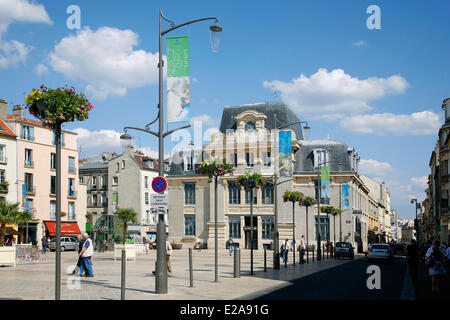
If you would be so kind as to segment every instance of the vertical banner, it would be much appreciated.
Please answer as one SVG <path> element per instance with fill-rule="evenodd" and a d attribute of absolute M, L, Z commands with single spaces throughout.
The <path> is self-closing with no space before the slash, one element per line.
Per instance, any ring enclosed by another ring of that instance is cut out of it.
<path fill-rule="evenodd" d="M 190 104 L 190 84 L 189 61 L 189 41 L 188 37 L 173 37 L 171 38 L 167 38 L 167 99 L 168 121 L 169 122 L 189 121 Z"/>
<path fill-rule="evenodd" d="M 343 184 L 342 187 L 342 209 L 349 209 L 350 205 L 349 207 L 350 202 L 349 195 L 349 185 L 347 184 Z"/>
<path fill-rule="evenodd" d="M 292 152 L 291 135 L 291 131 L 279 131 L 279 168 L 280 176 L 291 177 L 292 175 Z"/>
<path fill-rule="evenodd" d="M 321 169 L 321 198 L 330 198 L 330 170 L 329 166 L 322 166 Z"/>

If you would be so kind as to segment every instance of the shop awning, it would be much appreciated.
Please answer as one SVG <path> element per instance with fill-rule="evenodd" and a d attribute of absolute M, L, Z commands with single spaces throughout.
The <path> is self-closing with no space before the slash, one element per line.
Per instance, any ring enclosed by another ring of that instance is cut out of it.
<path fill-rule="evenodd" d="M 81 232 L 78 226 L 77 222 L 61 222 L 61 236 L 76 236 L 81 234 Z M 45 226 L 49 233 L 49 236 L 56 236 L 56 222 L 54 221 L 44 221 Z"/>

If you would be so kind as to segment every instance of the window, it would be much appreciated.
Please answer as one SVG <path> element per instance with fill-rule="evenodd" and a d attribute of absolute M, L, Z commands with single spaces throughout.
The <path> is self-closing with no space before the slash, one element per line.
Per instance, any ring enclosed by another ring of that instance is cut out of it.
<path fill-rule="evenodd" d="M 169 164 L 168 163 L 164 163 L 164 169 L 165 171 L 169 171 Z"/>
<path fill-rule="evenodd" d="M 34 127 L 31 126 L 21 125 L 20 138 L 25 140 L 34 141 Z"/>
<path fill-rule="evenodd" d="M 117 185 L 118 183 L 118 177 L 113 177 L 113 185 Z"/>
<path fill-rule="evenodd" d="M 68 220 L 76 220 L 75 213 L 75 203 L 73 202 L 68 202 Z"/>
<path fill-rule="evenodd" d="M 27 199 L 25 203 L 25 205 L 24 210 L 30 213 L 32 212 L 33 206 L 33 200 L 31 199 Z"/>
<path fill-rule="evenodd" d="M 68 196 L 72 196 L 71 197 L 75 196 L 75 179 L 73 178 L 69 178 L 68 181 Z"/>
<path fill-rule="evenodd" d="M 193 171 L 194 169 L 193 161 L 193 157 L 192 154 L 190 155 L 185 157 L 184 159 L 185 167 L 185 171 Z"/>
<path fill-rule="evenodd" d="M 254 167 L 254 154 L 252 153 L 246 153 L 246 166 L 249 167 Z"/>
<path fill-rule="evenodd" d="M 50 219 L 56 219 L 56 201 L 52 200 L 50 202 Z"/>
<path fill-rule="evenodd" d="M 50 160 L 51 164 L 50 162 L 51 168 L 51 170 L 56 170 L 56 155 L 55 153 L 51 153 L 51 162 Z"/>
<path fill-rule="evenodd" d="M 229 200 L 229 204 L 240 204 L 240 188 L 237 184 L 236 181 L 229 181 L 228 184 Z"/>
<path fill-rule="evenodd" d="M 148 187 L 148 178 L 149 177 L 145 176 L 145 182 L 144 182 L 146 190 Z"/>
<path fill-rule="evenodd" d="M 5 163 L 6 161 L 6 157 L 5 154 L 6 156 L 5 148 L 7 148 L 3 145 L 0 145 L 0 162 Z"/>
<path fill-rule="evenodd" d="M 50 186 L 50 194 L 56 194 L 56 176 L 51 176 L 50 179 L 51 177 Z"/>
<path fill-rule="evenodd" d="M 272 183 L 273 182 L 268 182 L 261 188 L 262 192 L 262 204 L 273 204 L 274 202 L 274 187 Z"/>
<path fill-rule="evenodd" d="M 328 198 L 324 198 L 324 195 L 321 191 L 321 198 L 320 203 L 323 204 L 329 204 L 330 199 Z M 314 180 L 315 190 L 315 199 L 319 198 L 318 197 L 318 180 Z"/>
<path fill-rule="evenodd" d="M 84 177 L 79 177 L 79 183 L 83 184 L 84 182 Z"/>
<path fill-rule="evenodd" d="M 185 198 L 185 203 L 186 205 L 190 205 L 195 204 L 195 183 L 186 183 L 184 184 Z"/>
<path fill-rule="evenodd" d="M 75 171 L 75 158 L 73 157 L 69 157 L 68 160 L 69 160 L 68 167 L 68 171 L 72 173 L 76 172 Z"/>
<path fill-rule="evenodd" d="M 101 198 L 102 204 L 103 206 L 107 205 L 107 197 L 104 193 L 101 197 L 103 198 Z"/>
<path fill-rule="evenodd" d="M 321 227 L 320 233 L 321 241 L 325 241 L 328 237 L 329 240 L 329 219 L 328 221 L 327 217 L 320 217 Z M 318 227 L 318 217 L 316 216 L 315 215 L 316 233 L 316 241 L 317 239 L 318 231 L 317 233 Z"/>
<path fill-rule="evenodd" d="M 96 194 L 95 193 L 92 197 L 92 204 L 93 206 L 97 206 L 98 202 L 98 198 Z"/>
<path fill-rule="evenodd" d="M 107 175 L 103 175 L 102 178 L 102 190 L 106 191 L 107 189 L 108 177 Z"/>
<path fill-rule="evenodd" d="M 263 217 L 261 218 L 262 228 L 262 239 L 273 239 L 274 227 L 274 221 L 273 217 Z"/>
<path fill-rule="evenodd" d="M 64 147 L 65 145 L 65 134 L 63 133 L 61 133 L 61 146 Z M 55 145 L 56 145 L 56 136 L 55 132 L 52 132 L 52 144 Z"/>
<path fill-rule="evenodd" d="M 185 235 L 188 236 L 194 236 L 196 235 L 195 230 L 195 215 L 185 215 Z"/>
<path fill-rule="evenodd" d="M 246 122 L 245 126 L 245 130 L 248 131 L 254 131 L 256 128 L 255 122 L 251 121 L 247 121 L 249 122 Z"/>
<path fill-rule="evenodd" d="M 148 198 L 149 194 L 149 193 L 146 192 L 145 195 L 145 204 L 149 204 L 149 196 Z"/>
<path fill-rule="evenodd" d="M 233 165 L 233 167 L 237 167 L 238 165 L 237 157 L 237 153 L 233 153 L 231 154 L 230 155 L 230 161 Z"/>
<path fill-rule="evenodd" d="M 266 167 L 270 167 L 271 165 L 271 152 L 263 152 L 263 165 Z"/>
<path fill-rule="evenodd" d="M 33 165 L 32 158 L 32 149 L 25 149 L 25 166 L 30 167 L 34 166 Z"/>
<path fill-rule="evenodd" d="M 241 220 L 239 216 L 229 216 L 229 237 L 234 238 L 241 238 Z"/>
<path fill-rule="evenodd" d="M 97 176 L 93 176 L 92 179 L 92 186 L 95 187 L 97 186 Z"/>
<path fill-rule="evenodd" d="M 112 201 L 115 205 L 116 204 L 118 203 L 118 193 L 116 192 L 115 191 L 112 195 Z"/>
<path fill-rule="evenodd" d="M 1 169 L 3 170 L 0 170 L 0 182 L 4 182 L 5 180 L 5 170 Z"/>
<path fill-rule="evenodd" d="M 250 204 L 250 191 L 245 191 L 245 204 Z M 253 204 L 257 204 L 257 189 L 255 189 L 257 188 L 253 189 Z"/>
<path fill-rule="evenodd" d="M 323 149 L 318 149 L 314 150 L 314 168 L 317 169 L 319 165 L 321 166 L 328 161 L 328 154 L 327 150 Z"/>
<path fill-rule="evenodd" d="M 122 169 L 125 169 L 125 160 L 122 160 Z"/>
<path fill-rule="evenodd" d="M 34 192 L 33 179 L 33 174 L 29 173 L 25 173 L 25 177 L 24 177 L 27 193 L 32 193 Z"/>
<path fill-rule="evenodd" d="M 120 165 L 118 161 L 116 164 L 117 168 L 117 173 L 120 169 Z"/>

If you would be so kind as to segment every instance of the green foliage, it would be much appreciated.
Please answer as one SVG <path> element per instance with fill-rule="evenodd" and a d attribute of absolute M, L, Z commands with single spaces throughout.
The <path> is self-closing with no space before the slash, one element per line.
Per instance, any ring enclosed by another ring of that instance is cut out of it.
<path fill-rule="evenodd" d="M 29 113 L 43 121 L 43 125 L 53 130 L 55 130 L 58 124 L 65 122 L 77 120 L 82 121 L 88 119 L 89 111 L 93 109 L 93 105 L 86 97 L 83 93 L 80 94 L 76 92 L 74 87 L 60 87 L 56 89 L 50 89 L 42 84 L 39 89 L 33 89 L 25 99 Z"/>
<path fill-rule="evenodd" d="M 267 183 L 267 179 L 262 177 L 262 175 L 255 173 L 253 174 L 247 174 L 239 176 L 237 180 L 237 185 L 247 191 L 254 188 L 259 188 Z"/>
<path fill-rule="evenodd" d="M 6 229 L 6 224 L 15 224 L 16 222 L 16 217 L 17 217 L 19 213 L 18 206 L 19 208 L 19 204 L 18 202 L 14 203 L 10 203 L 3 200 L 1 201 L 0 202 L 0 239 L 1 239 L 0 243 L 0 247 L 4 246 L 3 245 L 3 240 L 5 235 Z"/>
<path fill-rule="evenodd" d="M 137 223 L 137 214 L 133 209 L 129 208 L 121 208 L 117 207 L 117 216 L 116 216 L 120 224 L 122 225 L 123 229 L 123 235 L 122 237 L 124 246 L 127 240 L 127 228 L 129 223 Z"/>
<path fill-rule="evenodd" d="M 226 174 L 232 174 L 234 170 L 233 171 L 233 166 L 232 164 L 227 162 L 225 158 L 223 158 L 222 163 L 216 161 L 211 159 L 206 160 L 202 162 L 201 162 L 200 166 L 195 170 L 202 175 L 206 175 L 211 179 L 214 177 L 223 176 Z"/>
<path fill-rule="evenodd" d="M 321 208 L 321 212 L 335 216 L 339 214 L 341 214 L 341 210 L 336 208 L 332 206 L 322 206 Z"/>
<path fill-rule="evenodd" d="M 305 196 L 302 201 L 299 202 L 299 204 L 300 206 L 309 207 L 316 204 L 316 200 L 313 198 L 309 196 Z"/>
<path fill-rule="evenodd" d="M 294 203 L 297 202 L 301 203 L 302 202 L 304 198 L 304 194 L 300 192 L 296 191 L 286 191 L 283 195 L 283 201 L 285 202 L 289 201 Z"/>

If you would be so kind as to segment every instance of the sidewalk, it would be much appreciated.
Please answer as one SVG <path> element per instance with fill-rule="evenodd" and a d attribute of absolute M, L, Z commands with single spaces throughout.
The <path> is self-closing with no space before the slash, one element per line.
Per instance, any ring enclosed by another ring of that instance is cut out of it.
<path fill-rule="evenodd" d="M 153 300 L 195 300 L 250 299 L 265 293 L 290 285 L 290 281 L 349 262 L 350 260 L 341 260 L 327 259 L 306 264 L 297 264 L 294 268 L 291 259 L 286 269 L 282 263 L 280 270 L 272 270 L 272 251 L 267 251 L 267 272 L 264 272 L 264 258 L 263 251 L 254 251 L 254 275 L 250 277 L 250 250 L 241 250 L 241 278 L 233 278 L 233 257 L 225 250 L 221 250 L 219 254 L 219 283 L 214 283 L 214 250 L 193 251 L 194 288 L 189 288 L 188 250 L 173 250 L 172 263 L 174 276 L 168 278 L 168 294 L 155 294 L 154 290 L 155 280 L 152 271 L 155 265 L 156 251 L 152 250 L 148 255 L 140 254 L 135 261 L 128 261 L 126 267 L 126 299 Z M 76 263 L 76 254 L 72 252 L 62 252 L 61 298 L 65 300 L 116 300 L 120 299 L 120 279 L 121 261 L 113 261 L 113 252 L 96 253 L 93 260 L 94 278 L 77 278 L 67 275 Z M 54 253 L 45 254 L 45 261 L 33 264 L 20 264 L 16 268 L 8 267 L 0 267 L 0 299 L 40 299 L 49 300 L 54 299 Z M 355 256 L 356 260 L 364 256 Z"/>
<path fill-rule="evenodd" d="M 431 290 L 432 289 L 431 278 L 428 274 L 428 269 L 424 263 L 420 263 L 418 270 L 418 280 L 415 286 L 415 292 L 416 300 L 450 300 L 450 273 L 447 268 L 447 275 L 441 279 L 440 292 L 436 293 Z"/>

